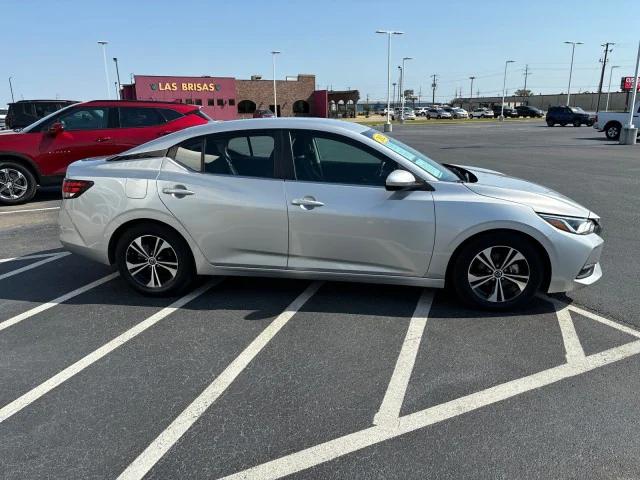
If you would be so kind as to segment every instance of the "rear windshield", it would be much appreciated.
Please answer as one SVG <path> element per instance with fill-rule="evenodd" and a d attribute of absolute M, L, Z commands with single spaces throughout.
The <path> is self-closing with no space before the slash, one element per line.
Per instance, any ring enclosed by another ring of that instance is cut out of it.
<path fill-rule="evenodd" d="M 459 177 L 442 165 L 426 156 L 422 153 L 403 143 L 393 138 L 383 134 L 374 129 L 370 129 L 361 133 L 374 140 L 385 147 L 401 156 L 432 176 L 442 181 L 446 181 L 455 182 L 459 181 Z"/>

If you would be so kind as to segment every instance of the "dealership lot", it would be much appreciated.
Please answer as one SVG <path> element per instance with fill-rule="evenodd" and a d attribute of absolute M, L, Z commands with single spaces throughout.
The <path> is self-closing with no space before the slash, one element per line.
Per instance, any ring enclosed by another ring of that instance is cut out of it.
<path fill-rule="evenodd" d="M 295 478 L 636 478 L 640 469 L 639 409 L 640 323 L 637 205 L 640 171 L 637 148 L 617 146 L 590 128 L 545 128 L 541 122 L 480 123 L 395 127 L 394 135 L 442 162 L 484 166 L 546 184 L 600 213 L 605 227 L 604 278 L 597 286 L 565 296 L 539 298 L 524 312 L 496 314 L 465 309 L 446 293 L 407 287 L 234 278 L 203 279 L 193 291 L 181 298 L 151 299 L 135 294 L 109 269 L 62 251 L 56 239 L 57 197 L 55 191 L 41 192 L 34 203 L 16 208 L 0 208 L 0 312 L 0 468 L 3 478 L 189 478 L 275 478 L 291 474 Z"/>

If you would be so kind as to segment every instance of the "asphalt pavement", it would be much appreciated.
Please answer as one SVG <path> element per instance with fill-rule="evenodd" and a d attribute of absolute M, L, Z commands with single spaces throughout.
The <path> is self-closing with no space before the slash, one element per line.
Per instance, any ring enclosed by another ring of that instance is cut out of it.
<path fill-rule="evenodd" d="M 467 478 L 631 479 L 640 477 L 640 375 L 640 324 L 637 219 L 640 147 L 622 147 L 600 139 L 602 135 L 589 128 L 546 128 L 537 122 L 469 123 L 460 125 L 398 126 L 393 134 L 439 161 L 488 167 L 551 186 L 600 213 L 605 227 L 604 278 L 598 285 L 565 296 L 539 297 L 523 311 L 499 314 L 467 309 L 447 292 L 418 288 L 350 283 L 238 278 L 203 279 L 183 297 L 153 299 L 134 294 L 112 270 L 63 251 L 57 241 L 57 191 L 41 192 L 34 203 L 0 211 L 0 477 L 10 479 L 55 478 L 306 478 L 312 479 Z"/>

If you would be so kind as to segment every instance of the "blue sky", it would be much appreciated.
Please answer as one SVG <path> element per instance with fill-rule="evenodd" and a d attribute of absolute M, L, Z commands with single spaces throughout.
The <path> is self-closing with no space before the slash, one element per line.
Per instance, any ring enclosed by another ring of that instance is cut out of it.
<path fill-rule="evenodd" d="M 208 1 L 186 0 L 73 1 L 0 0 L 3 45 L 0 66 L 0 106 L 10 100 L 8 77 L 13 76 L 15 98 L 65 98 L 83 100 L 105 97 L 104 69 L 97 40 L 109 40 L 108 53 L 111 81 L 116 80 L 111 57 L 118 56 L 123 84 L 131 74 L 234 76 L 241 79 L 257 73 L 271 79 L 271 49 L 282 50 L 277 66 L 277 77 L 315 72 L 318 86 L 338 89 L 358 88 L 362 98 L 386 99 L 386 40 L 373 32 L 381 27 L 406 31 L 405 35 L 393 38 L 392 53 L 393 70 L 403 56 L 415 57 L 407 63 L 406 86 L 430 98 L 430 74 L 439 74 L 438 100 L 449 100 L 459 86 L 468 95 L 470 75 L 475 75 L 474 94 L 496 94 L 501 91 L 504 62 L 507 58 L 517 61 L 510 67 L 506 88 L 511 91 L 524 85 L 523 69 L 528 63 L 531 74 L 527 85 L 535 92 L 553 93 L 566 91 L 570 47 L 562 43 L 566 40 L 584 41 L 576 50 L 572 91 L 596 90 L 599 78 L 600 43 L 613 40 L 612 65 L 621 65 L 611 85 L 618 85 L 621 74 L 632 75 L 639 36 L 636 2 L 628 0 L 536 1 L 418 1 L 331 0 L 323 1 L 246 0 Z"/>

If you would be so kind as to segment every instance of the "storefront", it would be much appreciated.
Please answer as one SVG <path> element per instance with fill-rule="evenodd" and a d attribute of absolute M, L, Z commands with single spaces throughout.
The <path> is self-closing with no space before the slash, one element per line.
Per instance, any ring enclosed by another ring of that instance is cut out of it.
<path fill-rule="evenodd" d="M 239 80 L 229 77 L 187 77 L 135 75 L 133 84 L 123 86 L 121 98 L 132 100 L 149 100 L 177 102 L 201 106 L 208 115 L 217 120 L 228 120 L 240 118 L 251 118 L 257 110 L 269 110 L 274 111 L 273 80 L 264 80 L 259 76 L 255 76 L 248 80 Z M 299 75 L 276 81 L 277 97 L 277 109 L 279 116 L 303 116 L 328 117 L 327 91 L 323 90 L 315 91 L 315 75 Z"/>

